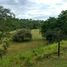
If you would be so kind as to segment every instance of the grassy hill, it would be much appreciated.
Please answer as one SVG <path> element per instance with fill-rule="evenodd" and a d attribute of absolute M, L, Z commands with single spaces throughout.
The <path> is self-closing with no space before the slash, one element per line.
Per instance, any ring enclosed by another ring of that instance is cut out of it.
<path fill-rule="evenodd" d="M 61 44 L 61 54 L 60 58 L 58 58 L 57 53 L 57 43 L 51 44 L 46 44 L 48 43 L 44 40 L 42 40 L 42 37 L 38 29 L 34 30 L 32 30 L 33 40 L 29 42 L 20 43 L 12 42 L 10 43 L 10 47 L 8 48 L 7 55 L 3 56 L 3 59 L 0 59 L 0 67 L 67 67 L 67 41 L 62 41 Z"/>

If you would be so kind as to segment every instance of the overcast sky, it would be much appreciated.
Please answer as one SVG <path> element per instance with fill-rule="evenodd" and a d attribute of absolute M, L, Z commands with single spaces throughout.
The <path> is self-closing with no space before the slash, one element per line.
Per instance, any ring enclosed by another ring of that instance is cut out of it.
<path fill-rule="evenodd" d="M 13 13 L 14 11 L 14 13 L 16 16 L 16 17 L 20 18 L 24 18 L 28 19 L 26 18 L 38 19 L 43 20 L 41 19 L 46 19 L 51 16 L 53 17 L 57 17 L 58 15 L 58 13 L 59 15 L 62 10 L 66 10 L 67 8 L 67 0 L 0 0 L 0 5 L 10 9 Z"/>

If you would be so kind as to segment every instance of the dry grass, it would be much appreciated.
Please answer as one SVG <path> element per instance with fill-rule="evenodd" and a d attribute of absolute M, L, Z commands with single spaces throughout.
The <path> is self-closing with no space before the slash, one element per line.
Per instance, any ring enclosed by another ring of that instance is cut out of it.
<path fill-rule="evenodd" d="M 46 45 L 46 41 L 40 40 L 41 41 L 37 40 L 39 41 L 34 41 L 23 43 L 16 43 L 12 42 L 10 47 L 8 49 L 8 53 L 11 54 L 18 53 L 16 52 L 22 51 L 22 52 L 35 48 Z"/>
<path fill-rule="evenodd" d="M 31 31 L 32 35 L 32 41 L 20 43 L 12 42 L 10 43 L 10 47 L 8 49 L 8 54 L 14 54 L 21 51 L 23 52 L 31 49 L 36 48 L 41 46 L 46 45 L 46 41 L 42 40 L 42 37 L 40 33 L 39 29 L 35 29 Z M 11 31 L 11 33 L 12 33 L 12 32 Z M 14 33 L 14 32 L 13 31 L 13 33 Z"/>
<path fill-rule="evenodd" d="M 41 39 L 42 41 L 42 37 L 39 29 L 35 29 L 31 31 L 31 32 L 33 36 L 32 35 L 33 40 L 37 40 Z"/>

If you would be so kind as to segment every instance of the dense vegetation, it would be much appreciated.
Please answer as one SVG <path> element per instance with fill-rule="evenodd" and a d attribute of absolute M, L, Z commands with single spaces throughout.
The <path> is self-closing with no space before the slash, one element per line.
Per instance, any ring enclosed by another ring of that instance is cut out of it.
<path fill-rule="evenodd" d="M 15 18 L 14 12 L 13 14 L 9 9 L 3 8 L 5 7 L 0 6 L 0 31 L 12 31 L 13 30 L 25 28 L 34 29 L 40 28 L 41 24 L 42 21 L 29 19 L 21 19 Z"/>
<path fill-rule="evenodd" d="M 67 10 L 63 11 L 62 11 L 60 15 L 59 14 L 57 18 L 53 17 L 49 17 L 46 21 L 45 20 L 41 28 L 41 31 L 44 38 L 46 35 L 46 39 L 50 42 L 59 41 L 57 40 L 67 39 Z"/>
<path fill-rule="evenodd" d="M 26 29 L 21 29 L 23 30 L 19 30 L 13 37 L 13 41 L 19 42 L 30 41 L 32 39 L 32 35 L 30 30 Z"/>

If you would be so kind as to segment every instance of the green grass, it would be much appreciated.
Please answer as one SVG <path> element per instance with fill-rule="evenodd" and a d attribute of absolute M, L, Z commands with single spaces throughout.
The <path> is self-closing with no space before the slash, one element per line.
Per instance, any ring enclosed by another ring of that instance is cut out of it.
<path fill-rule="evenodd" d="M 56 53 L 54 56 L 54 52 L 57 52 L 57 44 L 51 44 L 53 45 L 44 46 L 38 47 L 40 48 L 35 48 L 27 50 L 25 48 L 26 51 L 23 52 L 21 49 L 18 53 L 17 51 L 16 53 L 11 55 L 10 53 L 10 55 L 8 54 L 5 56 L 3 58 L 0 62 L 0 67 L 25 67 L 26 63 L 28 65 L 29 63 L 30 65 L 33 64 L 32 66 L 37 67 L 66 67 L 67 65 L 67 51 L 63 50 L 60 51 L 64 54 L 61 54 L 61 56 L 62 57 L 58 58 Z M 66 47 L 67 47 L 65 44 L 66 42 L 67 44 L 67 41 L 63 41 L 61 45 L 63 48 Z M 33 54 L 33 51 L 34 49 L 37 55 L 36 56 L 34 52 Z M 43 56 L 48 55 L 48 58 L 47 58 Z M 65 46 L 63 46 L 64 44 Z M 21 45 L 20 44 L 20 46 L 21 46 Z M 10 50 L 9 49 L 9 51 L 10 51 Z M 25 58 L 25 59 L 24 60 L 24 58 Z M 25 64 L 25 65 L 24 66 L 24 64 Z M 28 67 L 29 66 L 27 66 L 27 67 Z"/>
<path fill-rule="evenodd" d="M 33 38 L 33 40 L 29 42 L 20 43 L 12 42 L 10 43 L 10 47 L 8 49 L 7 55 L 3 56 L 3 57 L 2 61 L 0 58 L 0 67 L 67 67 L 67 41 L 62 41 L 61 44 L 61 54 L 60 58 L 58 58 L 57 53 L 57 43 L 52 44 L 48 44 L 47 46 L 47 42 L 43 40 L 42 39 L 41 34 L 40 36 L 39 30 L 32 30 Z"/>

